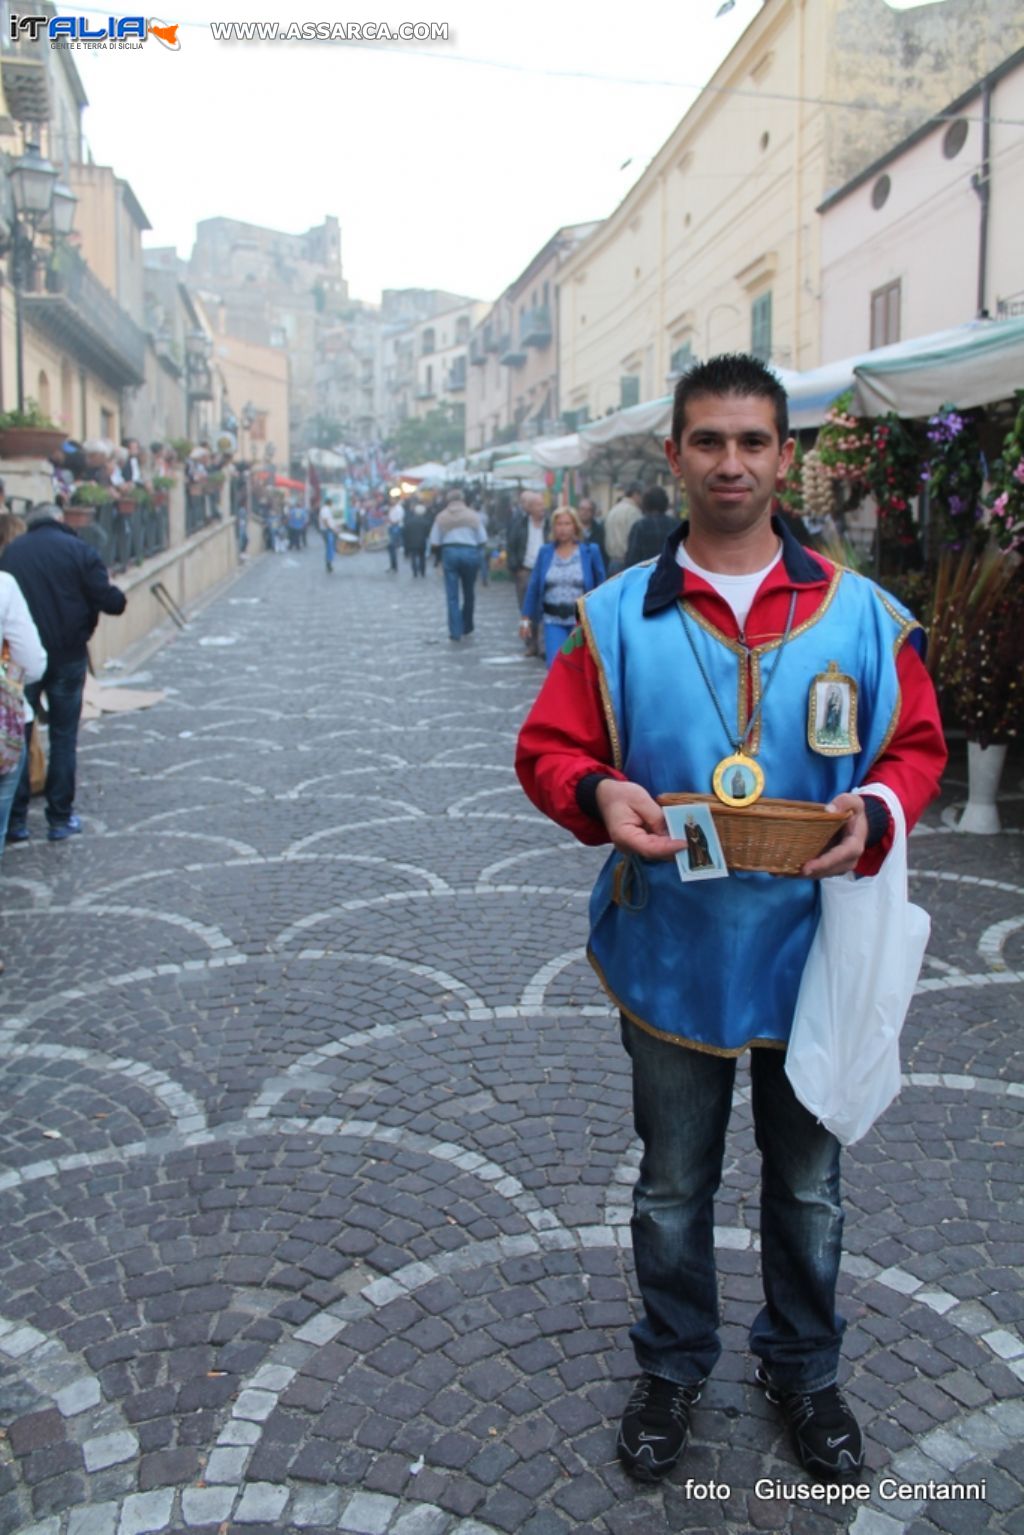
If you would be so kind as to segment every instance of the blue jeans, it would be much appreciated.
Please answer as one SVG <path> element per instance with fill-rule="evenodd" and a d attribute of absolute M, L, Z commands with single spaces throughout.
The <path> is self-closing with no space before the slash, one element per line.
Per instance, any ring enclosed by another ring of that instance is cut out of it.
<path fill-rule="evenodd" d="M 448 627 L 451 638 L 457 640 L 473 632 L 475 584 L 479 568 L 479 553 L 475 546 L 454 544 L 442 546 L 442 560 L 445 582 L 448 613 Z"/>
<path fill-rule="evenodd" d="M 325 562 L 327 570 L 332 570 L 336 549 L 336 536 L 333 530 L 324 527 L 321 531 L 324 544 L 325 554 Z"/>
<path fill-rule="evenodd" d="M 575 628 L 575 623 L 563 624 L 545 616 L 543 623 L 543 630 L 546 664 L 549 669 L 557 655 Z"/>
<path fill-rule="evenodd" d="M 0 775 L 0 860 L 2 860 L 5 838 L 12 806 L 26 759 L 26 754 L 23 748 L 22 757 L 18 764 L 7 773 Z"/>
<path fill-rule="evenodd" d="M 398 569 L 398 556 L 402 541 L 401 529 L 396 525 L 389 527 L 388 541 L 389 569 L 395 573 Z"/>
<path fill-rule="evenodd" d="M 47 700 L 49 749 L 48 767 L 45 785 L 46 817 L 50 826 L 66 825 L 73 811 L 75 791 L 77 737 L 87 668 L 87 661 L 83 658 L 49 666 L 41 681 L 26 687 L 26 695 L 34 710 L 38 708 L 40 696 L 44 692 Z M 11 824 L 22 825 L 26 823 L 30 794 L 27 752 L 10 813 Z M 26 731 L 26 746 L 32 729 L 30 725 Z"/>
<path fill-rule="evenodd" d="M 713 1201 L 720 1182 L 736 1060 L 665 1042 L 623 1019 L 623 1042 L 632 1059 L 635 1126 L 644 1146 L 640 1175 L 634 1191 L 633 1250 L 644 1314 L 630 1332 L 640 1369 L 682 1383 L 707 1377 L 721 1353 L 713 1231 Z M 762 1157 L 760 1220 L 762 1277 L 766 1303 L 751 1325 L 750 1346 L 781 1390 L 817 1390 L 835 1381 L 844 1322 L 835 1312 L 835 1291 L 841 1253 L 842 1214 L 839 1191 L 839 1142 L 797 1101 L 784 1071 L 785 1051 L 755 1047 L 751 1052 L 752 1102 L 756 1141 Z"/>

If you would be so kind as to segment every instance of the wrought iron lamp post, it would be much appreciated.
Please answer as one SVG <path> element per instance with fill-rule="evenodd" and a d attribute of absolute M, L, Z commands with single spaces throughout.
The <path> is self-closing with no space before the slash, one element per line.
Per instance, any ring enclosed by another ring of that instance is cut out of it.
<path fill-rule="evenodd" d="M 35 237 L 48 221 L 53 241 L 71 233 L 77 199 L 71 189 L 59 181 L 59 172 L 40 152 L 37 145 L 29 144 L 22 155 L 9 167 L 8 173 L 14 217 L 11 233 L 12 273 L 15 296 L 17 408 L 21 413 L 25 409 L 22 294 L 34 284 Z"/>

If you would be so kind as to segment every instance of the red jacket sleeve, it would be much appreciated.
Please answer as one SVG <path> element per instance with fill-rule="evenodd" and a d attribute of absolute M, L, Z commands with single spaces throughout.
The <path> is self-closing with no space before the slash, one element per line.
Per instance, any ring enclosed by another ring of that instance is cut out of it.
<path fill-rule="evenodd" d="M 896 794 L 904 810 L 908 834 L 930 802 L 937 796 L 948 756 L 934 687 L 923 662 L 912 644 L 906 643 L 897 658 L 897 673 L 900 690 L 900 707 L 896 727 L 886 748 L 870 770 L 869 780 L 887 785 Z M 857 875 L 869 875 L 877 872 L 892 842 L 892 825 L 884 838 L 865 852 L 856 869 Z"/>
<path fill-rule="evenodd" d="M 622 780 L 626 776 L 612 766 L 613 755 L 603 707 L 597 670 L 580 629 L 576 629 L 554 662 L 518 737 L 515 770 L 528 797 L 542 812 L 586 844 L 597 845 L 610 841 L 603 823 L 578 808 L 575 788 L 582 778 L 596 771 Z"/>

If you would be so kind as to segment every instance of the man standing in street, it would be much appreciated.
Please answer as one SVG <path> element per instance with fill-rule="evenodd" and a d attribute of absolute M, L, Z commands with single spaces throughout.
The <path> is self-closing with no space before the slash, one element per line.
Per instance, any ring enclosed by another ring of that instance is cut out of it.
<path fill-rule="evenodd" d="M 59 508 L 42 506 L 29 515 L 27 532 L 8 546 L 0 560 L 0 567 L 15 578 L 25 597 L 49 660 L 42 679 L 26 687 L 26 696 L 34 711 L 38 711 L 40 694 L 45 694 L 48 719 L 49 758 L 45 789 L 48 841 L 60 842 L 82 831 L 80 819 L 74 812 L 77 738 L 87 667 L 87 644 L 102 613 L 118 616 L 126 609 L 125 593 L 112 584 L 99 554 L 64 525 Z M 6 841 L 20 843 L 29 840 L 27 818 L 30 796 L 28 750 L 11 811 Z"/>
<path fill-rule="evenodd" d="M 749 1345 L 760 1361 L 757 1378 L 788 1423 L 796 1457 L 815 1480 L 857 1481 L 865 1459 L 860 1428 L 836 1384 L 844 1322 L 834 1309 L 842 1230 L 838 1142 L 797 1100 L 785 1073 L 785 1053 L 802 974 L 818 921 L 822 877 L 875 873 L 888 851 L 893 829 L 883 800 L 857 791 L 872 780 L 895 791 L 912 826 L 937 791 L 946 756 L 934 692 L 921 658 L 922 635 L 913 617 L 871 582 L 799 546 L 771 507 L 792 455 L 785 390 L 773 373 L 751 356 L 724 356 L 697 366 L 677 384 L 667 459 L 687 491 L 691 521 L 679 525 L 654 565 L 637 566 L 583 598 L 583 621 L 558 657 L 520 734 L 516 770 L 533 803 L 586 844 L 614 844 L 591 897 L 589 958 L 621 1014 L 622 1039 L 632 1064 L 635 1125 L 644 1148 L 631 1230 L 643 1312 L 630 1333 L 641 1375 L 623 1413 L 616 1451 L 632 1477 L 652 1483 L 669 1474 L 687 1444 L 691 1412 L 720 1353 L 712 1202 L 720 1181 L 737 1057 L 750 1050 L 753 1120 L 761 1159 L 761 1249 L 765 1304 L 752 1323 Z M 755 795 L 808 800 L 853 813 L 833 843 L 792 878 L 739 872 L 713 881 L 680 879 L 658 794 L 677 790 L 709 795 L 733 761 L 741 761 Z M 841 753 L 815 749 L 808 711 L 834 665 L 856 702 L 857 718 Z"/>
<path fill-rule="evenodd" d="M 523 491 L 520 498 L 520 509 L 511 520 L 507 537 L 507 568 L 514 578 L 517 608 L 521 612 L 526 593 L 540 549 L 545 540 L 545 517 L 544 498 L 540 493 Z M 524 637 L 524 650 L 527 655 L 536 656 L 539 652 L 538 635 L 535 629 L 529 636 Z"/>
<path fill-rule="evenodd" d="M 460 490 L 449 493 L 445 508 L 437 517 L 431 529 L 429 543 L 432 550 L 439 551 L 445 580 L 449 635 L 451 641 L 457 642 L 473 633 L 475 586 L 480 564 L 480 552 L 485 535 L 479 514 L 464 503 Z"/>
<path fill-rule="evenodd" d="M 624 568 L 630 530 L 641 515 L 642 487 L 637 481 L 626 487 L 621 497 L 610 509 L 604 521 L 604 541 L 609 575 L 616 574 Z"/>
<path fill-rule="evenodd" d="M 580 499 L 577 509 L 581 525 L 581 541 L 595 545 L 601 554 L 602 562 L 607 566 L 607 560 L 604 539 L 604 525 L 597 515 L 596 505 L 590 497 Z"/>
<path fill-rule="evenodd" d="M 669 514 L 668 496 L 661 486 L 652 486 L 643 493 L 640 518 L 635 521 L 630 531 L 624 564 L 626 568 L 644 561 L 657 558 L 666 540 L 678 527 L 678 520 Z"/>

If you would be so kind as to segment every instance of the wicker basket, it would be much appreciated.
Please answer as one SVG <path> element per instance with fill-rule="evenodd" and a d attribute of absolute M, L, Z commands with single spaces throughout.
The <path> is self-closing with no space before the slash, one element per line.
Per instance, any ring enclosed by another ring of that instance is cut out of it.
<path fill-rule="evenodd" d="M 816 803 L 765 798 L 743 808 L 728 807 L 712 796 L 690 793 L 667 793 L 657 797 L 661 805 L 705 804 L 710 807 L 728 867 L 735 870 L 797 876 L 804 864 L 822 852 L 838 831 L 852 817 L 853 811 L 829 811 Z"/>

